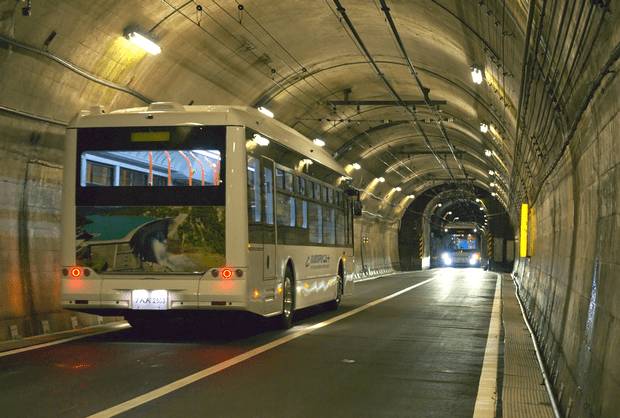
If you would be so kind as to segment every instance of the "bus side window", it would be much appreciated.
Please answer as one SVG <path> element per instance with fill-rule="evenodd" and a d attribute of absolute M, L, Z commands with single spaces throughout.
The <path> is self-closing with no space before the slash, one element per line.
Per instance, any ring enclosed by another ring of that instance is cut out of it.
<path fill-rule="evenodd" d="M 277 221 L 278 225 L 284 226 L 295 227 L 295 199 L 292 197 L 279 192 L 276 192 L 276 213 Z"/>
<path fill-rule="evenodd" d="M 303 196 L 307 195 L 306 194 L 306 179 L 298 176 L 297 179 L 297 193 Z"/>
<path fill-rule="evenodd" d="M 260 161 L 258 158 L 248 157 L 248 201 L 249 207 L 248 213 L 250 222 L 261 222 L 261 193 L 260 170 Z"/>
<path fill-rule="evenodd" d="M 265 167 L 264 169 L 265 191 L 264 195 L 265 199 L 265 223 L 268 225 L 274 225 L 274 207 L 273 203 L 274 197 L 274 186 L 272 178 L 273 174 L 273 169 Z"/>
<path fill-rule="evenodd" d="M 308 216 L 307 203 L 304 199 L 296 198 L 296 226 L 301 228 L 308 229 Z"/>
<path fill-rule="evenodd" d="M 345 226 L 344 211 L 341 209 L 336 209 L 336 245 L 345 245 Z"/>
<path fill-rule="evenodd" d="M 323 236 L 322 228 L 323 224 L 322 219 L 322 206 L 317 203 L 311 202 L 308 204 L 309 224 L 309 241 L 312 243 L 322 243 L 322 234 Z"/>
<path fill-rule="evenodd" d="M 284 184 L 284 188 L 286 191 L 293 192 L 293 183 L 294 178 L 292 173 L 286 172 L 285 173 Z"/>
<path fill-rule="evenodd" d="M 276 185 L 277 189 L 284 190 L 284 171 L 280 169 L 276 169 Z"/>
<path fill-rule="evenodd" d="M 335 244 L 335 221 L 334 208 L 330 207 L 323 207 L 323 243 L 328 244 Z"/>

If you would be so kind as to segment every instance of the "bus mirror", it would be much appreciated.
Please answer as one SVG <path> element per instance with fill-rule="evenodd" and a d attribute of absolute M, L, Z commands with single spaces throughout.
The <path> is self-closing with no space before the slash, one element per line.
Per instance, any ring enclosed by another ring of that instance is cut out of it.
<path fill-rule="evenodd" d="M 356 199 L 353 203 L 353 211 L 355 216 L 361 216 L 362 214 L 362 206 L 361 201 L 357 200 Z"/>

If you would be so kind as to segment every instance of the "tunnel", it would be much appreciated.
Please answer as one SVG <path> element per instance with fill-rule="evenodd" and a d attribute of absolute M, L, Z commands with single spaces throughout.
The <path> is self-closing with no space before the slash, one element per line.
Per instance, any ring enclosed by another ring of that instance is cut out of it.
<path fill-rule="evenodd" d="M 416 0 L 234 1 L 110 0 L 102 2 L 63 0 L 3 0 L 0 4 L 0 214 L 0 341 L 70 330 L 73 325 L 87 326 L 123 319 L 69 312 L 60 308 L 62 195 L 67 127 L 80 111 L 103 114 L 162 103 L 191 107 L 224 105 L 268 109 L 277 121 L 313 141 L 314 146 L 338 164 L 348 187 L 359 201 L 360 214 L 353 219 L 354 261 L 347 274 L 355 282 L 390 273 L 439 269 L 448 224 L 469 222 L 479 234 L 476 244 L 485 257 L 483 269 L 513 276 L 552 378 L 563 411 L 584 417 L 618 417 L 620 386 L 620 274 L 620 99 L 620 20 L 617 2 L 607 0 Z M 155 43 L 156 50 L 149 52 L 131 42 L 139 35 Z"/>

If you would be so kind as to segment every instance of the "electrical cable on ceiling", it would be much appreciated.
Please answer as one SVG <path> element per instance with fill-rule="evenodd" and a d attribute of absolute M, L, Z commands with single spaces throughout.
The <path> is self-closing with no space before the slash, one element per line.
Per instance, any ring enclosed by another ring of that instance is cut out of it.
<path fill-rule="evenodd" d="M 246 11 L 247 16 L 251 19 L 295 62 L 298 66 L 302 68 L 302 74 L 307 71 L 303 65 L 285 49 L 283 45 L 274 38 L 250 13 Z M 320 93 L 315 87 L 308 83 L 307 78 L 297 72 L 281 58 L 264 44 L 260 39 L 260 38 L 244 27 L 245 30 L 249 33 L 259 42 L 265 47 L 295 74 L 302 80 L 304 81 L 312 88 L 320 94 Z M 330 96 L 337 97 L 337 95 L 315 77 L 311 74 L 308 76 L 316 81 L 332 95 Z M 389 154 L 404 167 L 409 171 L 416 174 L 392 153 L 388 151 Z M 373 156 L 387 166 L 390 166 L 386 162 L 374 154 Z M 227 12 L 214 0 L 212 0 L 215 4 L 228 14 L 232 19 L 232 16 Z M 404 179 L 405 177 L 397 170 L 393 170 Z M 387 143 L 380 135 L 377 135 L 382 142 Z M 324 100 L 329 104 L 330 103 L 329 99 Z M 241 6 L 238 1 L 237 0 L 237 5 Z M 371 123 L 367 123 L 369 127 Z M 364 121 L 363 116 L 361 121 Z"/>

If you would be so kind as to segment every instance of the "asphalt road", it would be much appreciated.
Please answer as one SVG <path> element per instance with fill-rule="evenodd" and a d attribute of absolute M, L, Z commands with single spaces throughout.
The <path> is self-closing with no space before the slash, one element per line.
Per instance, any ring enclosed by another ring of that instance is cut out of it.
<path fill-rule="evenodd" d="M 338 312 L 328 312 L 319 307 L 296 312 L 294 327 L 285 331 L 274 329 L 269 321 L 246 318 L 217 318 L 205 324 L 144 332 L 130 328 L 12 355 L 0 357 L 0 417 L 190 417 L 473 417 L 487 340 L 498 274 L 472 269 L 440 269 L 430 271 L 398 274 L 356 284 L 354 296 L 344 298 Z"/>

